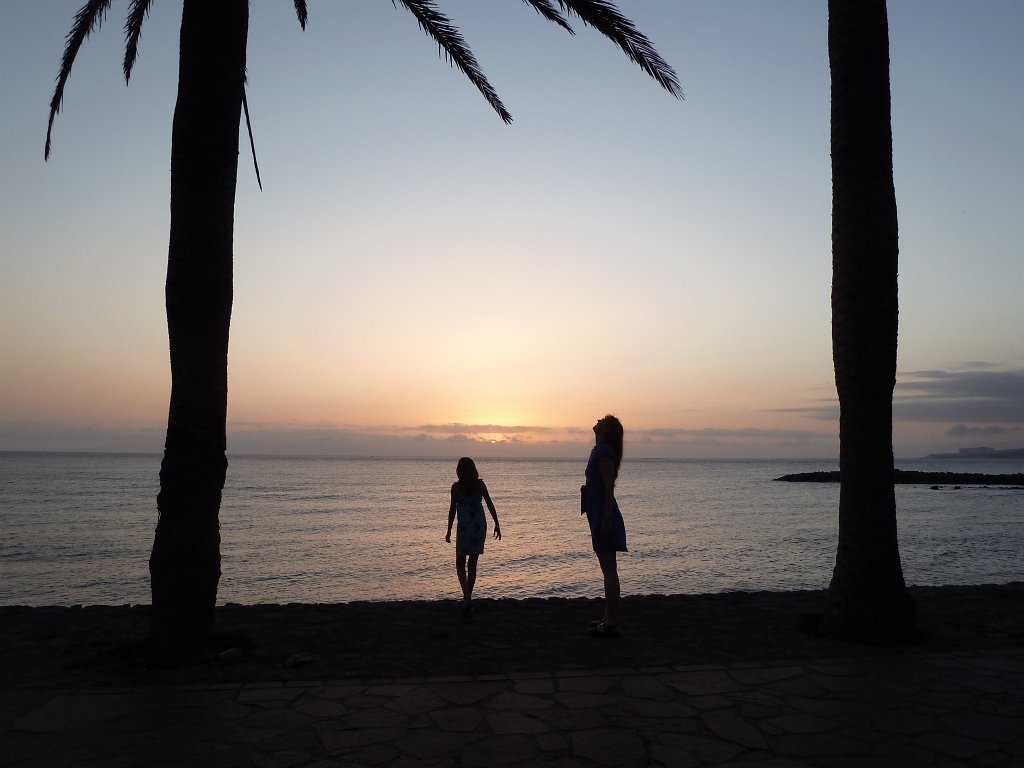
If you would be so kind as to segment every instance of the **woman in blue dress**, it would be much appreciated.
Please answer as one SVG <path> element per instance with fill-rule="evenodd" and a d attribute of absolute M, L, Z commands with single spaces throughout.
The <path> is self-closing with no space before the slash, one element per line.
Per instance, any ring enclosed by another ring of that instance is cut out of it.
<path fill-rule="evenodd" d="M 595 445 L 591 452 L 585 472 L 586 484 L 581 487 L 581 513 L 587 515 L 593 547 L 603 573 L 605 603 L 603 619 L 593 623 L 590 630 L 592 636 L 613 637 L 619 634 L 620 583 L 617 568 L 617 552 L 627 551 L 624 521 L 614 496 L 614 488 L 622 458 L 624 433 L 621 422 L 614 416 L 608 414 L 594 424 Z"/>
<path fill-rule="evenodd" d="M 483 553 L 487 532 L 487 523 L 483 508 L 485 502 L 494 522 L 494 538 L 500 541 L 502 536 L 495 507 L 472 459 L 463 456 L 458 462 L 456 472 L 458 479 L 451 487 L 451 500 L 448 517 L 448 527 L 445 539 L 450 544 L 453 521 L 458 520 L 456 540 L 456 570 L 464 598 L 462 611 L 468 615 L 472 610 L 471 600 L 477 573 L 477 562 L 479 555 Z"/>

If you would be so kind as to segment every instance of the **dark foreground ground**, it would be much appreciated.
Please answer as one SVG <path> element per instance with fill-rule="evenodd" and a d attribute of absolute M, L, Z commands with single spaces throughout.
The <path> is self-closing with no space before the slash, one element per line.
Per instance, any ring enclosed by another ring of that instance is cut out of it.
<path fill-rule="evenodd" d="M 217 609 L 216 630 L 221 658 L 172 670 L 144 669 L 126 647 L 144 638 L 148 630 L 149 606 L 34 607 L 0 606 L 0 688 L 78 688 L 223 682 L 331 680 L 497 674 L 754 662 L 970 651 L 1024 646 L 1024 581 L 1006 585 L 911 588 L 917 604 L 921 643 L 903 647 L 865 648 L 818 636 L 802 628 L 824 605 L 824 592 L 749 592 L 708 595 L 634 596 L 624 598 L 623 636 L 613 639 L 591 638 L 587 633 L 588 622 L 601 616 L 601 601 L 588 599 L 479 600 L 474 616 L 462 618 L 456 601 L 224 606 Z"/>

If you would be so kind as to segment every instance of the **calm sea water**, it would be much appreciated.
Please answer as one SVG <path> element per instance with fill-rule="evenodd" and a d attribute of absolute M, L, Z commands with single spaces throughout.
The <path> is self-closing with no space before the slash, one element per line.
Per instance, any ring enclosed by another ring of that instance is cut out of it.
<path fill-rule="evenodd" d="M 223 568 L 218 600 L 237 604 L 457 598 L 453 546 L 443 542 L 455 460 L 234 457 L 231 461 L 221 513 Z M 772 482 L 785 473 L 837 469 L 835 461 L 763 461 L 635 460 L 624 462 L 616 494 L 627 523 L 630 552 L 620 557 L 624 593 L 699 593 L 738 590 L 819 589 L 828 586 L 835 555 L 838 485 Z M 149 603 L 148 558 L 155 524 L 159 455 L 0 453 L 0 604 L 54 605 Z M 505 539 L 489 540 L 480 562 L 477 593 L 481 597 L 600 596 L 600 578 L 578 497 L 586 455 L 578 460 L 482 460 L 477 463 L 496 503 Z M 1024 490 L 1008 488 L 897 486 L 901 555 L 909 585 L 1000 583 L 1021 580 L 1024 569 Z M 901 469 L 1011 473 L 1024 472 L 1024 461 L 929 460 L 896 462 Z"/>

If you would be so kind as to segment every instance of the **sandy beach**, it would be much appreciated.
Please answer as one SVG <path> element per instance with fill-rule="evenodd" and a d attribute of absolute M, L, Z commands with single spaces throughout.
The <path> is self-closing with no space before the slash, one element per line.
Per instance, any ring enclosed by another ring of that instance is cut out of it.
<path fill-rule="evenodd" d="M 801 628 L 823 606 L 824 592 L 744 592 L 707 595 L 626 596 L 621 638 L 595 639 L 587 635 L 588 622 L 601 616 L 601 601 L 593 599 L 478 600 L 476 613 L 463 619 L 457 601 L 218 606 L 214 632 L 223 657 L 170 670 L 141 669 L 126 647 L 144 638 L 148 630 L 149 606 L 0 607 L 0 676 L 4 688 L 35 687 L 77 688 L 281 680 L 418 679 L 430 677 L 589 669 L 643 668 L 816 658 L 970 651 L 1024 646 L 1024 581 L 1006 585 L 913 587 L 923 641 L 907 647 L 867 648 L 820 637 Z"/>

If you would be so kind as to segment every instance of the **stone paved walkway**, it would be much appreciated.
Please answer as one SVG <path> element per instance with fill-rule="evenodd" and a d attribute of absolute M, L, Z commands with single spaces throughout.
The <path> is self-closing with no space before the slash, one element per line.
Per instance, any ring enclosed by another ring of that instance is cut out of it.
<path fill-rule="evenodd" d="M 207 684 L 92 690 L 7 689 L 0 692 L 0 765 L 29 767 L 252 766 L 267 768 L 350 766 L 707 766 L 892 766 L 896 768 L 971 766 L 1024 766 L 1024 648 L 971 653 L 943 653 L 819 660 L 782 660 L 766 664 L 711 665 L 442 678 Z"/>

